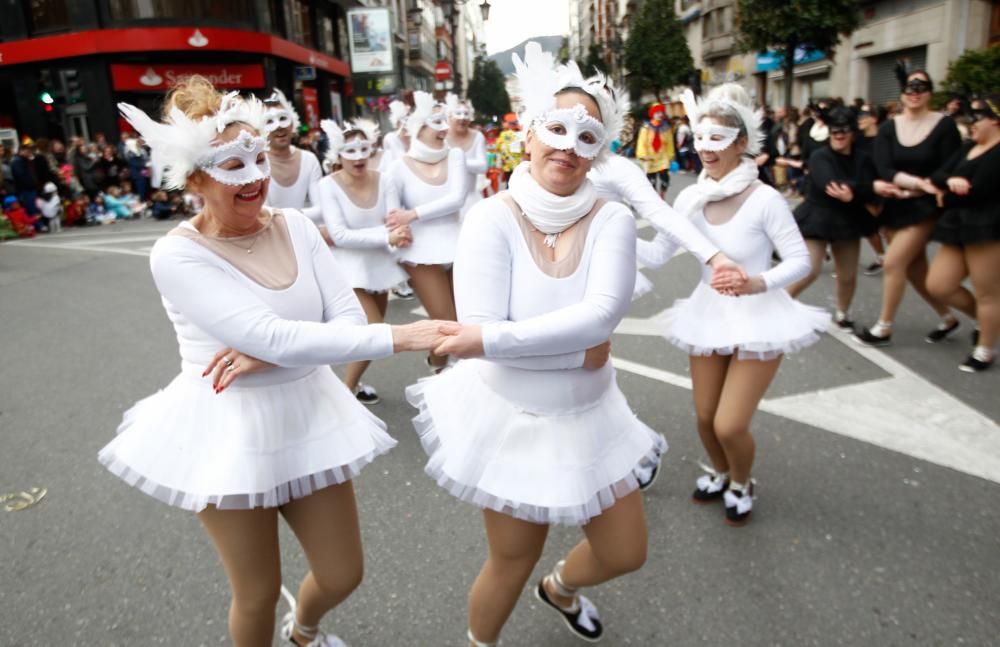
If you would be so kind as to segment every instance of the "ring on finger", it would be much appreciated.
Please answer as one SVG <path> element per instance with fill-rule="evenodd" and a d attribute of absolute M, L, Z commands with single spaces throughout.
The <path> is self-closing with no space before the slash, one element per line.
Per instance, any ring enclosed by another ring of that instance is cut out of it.
<path fill-rule="evenodd" d="M 232 372 L 237 367 L 234 365 L 230 364 L 226 369 L 227 372 Z"/>
<path fill-rule="evenodd" d="M 225 365 L 225 366 L 230 367 L 233 365 L 233 361 L 230 357 L 226 357 L 222 359 Z"/>

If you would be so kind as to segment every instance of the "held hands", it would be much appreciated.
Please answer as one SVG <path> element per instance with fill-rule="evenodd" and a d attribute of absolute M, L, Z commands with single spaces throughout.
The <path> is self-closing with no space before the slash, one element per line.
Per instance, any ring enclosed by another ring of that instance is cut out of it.
<path fill-rule="evenodd" d="M 721 294 L 728 296 L 739 296 L 759 293 L 764 291 L 764 287 L 763 280 L 759 277 L 748 277 L 744 274 L 739 274 L 735 272 L 727 270 L 721 272 L 717 271 L 712 277 L 710 286 Z"/>
<path fill-rule="evenodd" d="M 457 322 L 433 320 L 423 320 L 408 324 L 391 326 L 393 341 L 393 349 L 395 353 L 407 351 L 427 351 L 433 349 L 442 343 L 447 335 L 456 335 L 461 327 Z"/>
<path fill-rule="evenodd" d="M 948 188 L 951 192 L 959 196 L 966 196 L 971 190 L 971 183 L 965 177 L 951 177 L 947 179 Z"/>
<path fill-rule="evenodd" d="M 389 236 L 389 244 L 394 247 L 399 248 L 404 248 L 410 246 L 412 243 L 412 233 L 409 226 L 404 225 L 390 231 Z"/>
<path fill-rule="evenodd" d="M 738 286 L 748 281 L 748 277 L 745 271 L 741 266 L 730 259 L 721 252 L 718 252 L 708 260 L 713 269 L 713 273 L 711 281 L 711 287 L 719 292 L 728 296 L 737 296 L 733 291 Z"/>
<path fill-rule="evenodd" d="M 482 330 L 480 325 L 464 325 L 453 322 L 440 322 L 439 332 L 444 338 L 432 351 L 437 355 L 450 355 L 460 359 L 479 357 L 484 354 Z"/>
<path fill-rule="evenodd" d="M 386 226 L 391 230 L 395 230 L 403 226 L 408 225 L 417 218 L 417 214 L 415 210 L 411 209 L 391 209 L 385 220 Z"/>
<path fill-rule="evenodd" d="M 826 185 L 825 192 L 828 196 L 846 203 L 852 202 L 854 197 L 852 189 L 846 184 L 835 182 L 830 182 Z"/>
<path fill-rule="evenodd" d="M 275 367 L 275 365 L 244 354 L 230 348 L 226 348 L 216 353 L 203 373 L 202 378 L 214 371 L 213 380 L 213 387 L 218 394 L 231 384 L 238 376 L 262 371 Z"/>
<path fill-rule="evenodd" d="M 899 199 L 909 196 L 907 191 L 890 182 L 882 180 L 875 180 L 873 186 L 874 192 L 881 197 Z"/>

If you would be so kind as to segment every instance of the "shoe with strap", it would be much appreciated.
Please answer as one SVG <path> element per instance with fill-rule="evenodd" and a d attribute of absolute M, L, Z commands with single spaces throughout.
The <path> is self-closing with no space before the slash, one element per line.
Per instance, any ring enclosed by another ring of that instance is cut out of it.
<path fill-rule="evenodd" d="M 725 521 L 728 525 L 739 527 L 747 523 L 752 513 L 755 481 L 751 479 L 746 485 L 731 482 L 724 495 L 725 507 Z"/>
<path fill-rule="evenodd" d="M 480 641 L 475 638 L 473 634 L 471 628 L 467 632 L 467 637 L 471 646 L 474 647 L 496 647 L 499 643 L 499 641 L 489 643 Z"/>
<path fill-rule="evenodd" d="M 946 339 L 961 325 L 958 319 L 945 319 L 940 322 L 937 327 L 927 333 L 924 340 L 928 343 L 937 343 Z"/>
<path fill-rule="evenodd" d="M 559 613 L 566 627 L 578 637 L 589 642 L 598 642 L 603 634 L 603 626 L 600 621 L 596 607 L 589 599 L 579 594 L 577 589 L 565 586 L 561 578 L 561 574 L 565 561 L 559 561 L 551 573 L 540 580 L 535 590 L 535 595 L 539 600 Z M 563 608 L 550 598 L 545 586 L 546 582 L 560 596 L 573 598 L 573 602 L 569 608 Z"/>
<path fill-rule="evenodd" d="M 286 641 L 297 647 L 349 647 L 344 641 L 335 635 L 322 632 L 317 626 L 304 626 L 296 621 L 296 611 L 297 605 L 295 599 L 283 585 L 280 592 L 288 603 L 291 609 L 283 618 L 281 625 L 280 634 L 282 640 Z M 294 637 L 295 632 L 309 641 L 303 644 L 296 641 Z"/>
<path fill-rule="evenodd" d="M 729 484 L 729 480 L 728 473 L 721 473 L 702 463 L 698 464 L 706 473 L 697 479 L 696 484 L 696 488 L 692 495 L 692 499 L 695 503 L 702 504 L 714 502 L 722 499 L 725 491 Z"/>
<path fill-rule="evenodd" d="M 360 381 L 355 389 L 355 397 L 360 402 L 367 405 L 373 405 L 380 402 L 380 398 L 376 390 L 371 386 Z"/>

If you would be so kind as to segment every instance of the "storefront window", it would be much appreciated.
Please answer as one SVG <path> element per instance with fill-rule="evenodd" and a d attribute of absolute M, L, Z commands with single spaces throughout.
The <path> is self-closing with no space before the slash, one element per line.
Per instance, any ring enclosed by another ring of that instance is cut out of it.
<path fill-rule="evenodd" d="M 69 28 L 70 24 L 66 0 L 31 0 L 30 5 L 32 33 L 46 32 Z"/>
<path fill-rule="evenodd" d="M 109 0 L 111 20 L 138 20 L 155 18 L 178 19 L 214 19 L 232 21 L 234 16 L 242 17 L 241 22 L 251 22 L 253 13 L 252 2 L 248 0 Z"/>

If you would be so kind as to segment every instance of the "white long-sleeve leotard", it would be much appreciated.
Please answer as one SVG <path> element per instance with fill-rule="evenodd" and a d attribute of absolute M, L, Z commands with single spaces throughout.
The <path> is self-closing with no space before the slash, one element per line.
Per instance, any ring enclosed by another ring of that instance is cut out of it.
<path fill-rule="evenodd" d="M 639 216 L 649 221 L 658 231 L 653 241 L 637 239 L 638 260 L 648 266 L 658 267 L 667 262 L 679 246 L 690 251 L 703 265 L 720 250 L 706 238 L 690 221 L 679 214 L 662 199 L 651 185 L 640 167 L 628 159 L 620 156 L 613 156 L 589 172 L 588 177 L 594 184 L 599 195 L 609 200 L 624 202 L 633 208 Z M 670 256 L 663 256 L 669 250 Z"/>
<path fill-rule="evenodd" d="M 417 218 L 410 225 L 413 236 L 412 245 L 399 251 L 400 261 L 415 264 L 444 264 L 453 262 L 459 229 L 458 213 L 466 196 L 466 177 L 465 156 L 462 149 L 449 149 L 447 160 L 447 179 L 441 184 L 429 184 L 414 173 L 407 164 L 407 160 L 399 159 L 393 162 L 387 174 L 397 191 L 402 207 L 416 210 Z"/>
<path fill-rule="evenodd" d="M 298 177 L 292 185 L 286 187 L 281 185 L 272 178 L 270 182 L 265 205 L 280 209 L 294 209 L 301 212 L 316 224 L 323 224 L 318 186 L 322 176 L 322 171 L 318 160 L 312 152 L 296 148 L 300 157 L 300 164 Z M 305 206 L 308 197 L 309 207 Z"/>
<path fill-rule="evenodd" d="M 289 288 L 275 291 L 257 284 L 223 258 L 185 236 L 165 236 L 155 243 L 150 259 L 153 276 L 165 308 L 177 334 L 183 370 L 201 372 L 216 352 L 227 346 L 278 366 L 267 371 L 240 376 L 244 385 L 281 383 L 300 377 L 320 365 L 386 357 L 393 353 L 392 333 L 388 324 L 367 325 L 367 319 L 352 289 L 338 269 L 329 250 L 316 229 L 304 215 L 292 210 L 283 210 L 297 263 L 297 276 Z"/>
<path fill-rule="evenodd" d="M 387 173 L 392 163 L 404 156 L 406 153 L 406 149 L 397 130 L 388 133 L 383 137 L 382 144 L 382 154 L 379 160 L 378 171 L 381 173 Z"/>
<path fill-rule="evenodd" d="M 485 357 L 497 365 L 537 372 L 558 370 L 572 382 L 592 383 L 599 373 L 582 369 L 586 350 L 607 341 L 629 307 L 635 278 L 635 224 L 630 212 L 621 204 L 608 202 L 595 215 L 588 231 L 582 258 L 576 270 L 565 278 L 552 278 L 537 267 L 514 215 L 499 195 L 476 204 L 466 217 L 455 263 L 455 296 L 459 322 L 481 324 Z M 517 370 L 524 386 L 530 390 L 536 378 Z"/>

